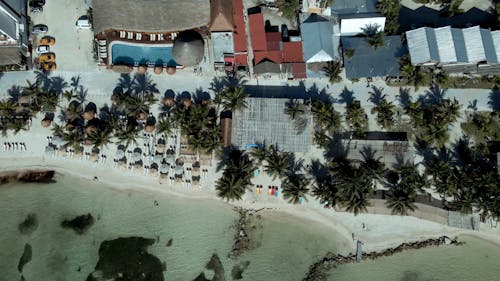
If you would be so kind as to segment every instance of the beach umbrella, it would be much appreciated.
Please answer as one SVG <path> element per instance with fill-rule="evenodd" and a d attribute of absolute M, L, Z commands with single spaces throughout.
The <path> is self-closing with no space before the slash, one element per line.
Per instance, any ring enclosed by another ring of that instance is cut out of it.
<path fill-rule="evenodd" d="M 165 150 L 165 145 L 163 144 L 159 144 L 157 147 L 156 152 L 159 154 L 163 154 Z"/>
<path fill-rule="evenodd" d="M 182 175 L 184 171 L 184 167 L 182 166 L 175 166 L 175 175 Z"/>
<path fill-rule="evenodd" d="M 121 158 L 125 157 L 125 151 L 119 149 L 119 150 L 116 151 L 115 155 L 115 159 L 123 159 Z"/>
<path fill-rule="evenodd" d="M 139 66 L 137 72 L 139 74 L 145 74 L 147 71 L 147 67 L 145 66 Z"/>
<path fill-rule="evenodd" d="M 157 74 L 161 74 L 163 71 L 163 67 L 159 66 L 155 66 L 154 69 L 154 73 Z"/>
<path fill-rule="evenodd" d="M 155 129 L 155 125 L 146 125 L 144 130 L 148 133 L 152 133 Z"/>
<path fill-rule="evenodd" d="M 192 171 L 192 177 L 195 177 L 200 176 L 200 169 L 198 168 L 194 169 Z"/>
<path fill-rule="evenodd" d="M 166 162 L 171 164 L 172 163 L 174 162 L 175 156 L 172 154 L 167 154 L 165 158 Z"/>
<path fill-rule="evenodd" d="M 168 69 L 166 70 L 167 74 L 172 75 L 174 75 L 176 72 L 176 67 L 175 67 L 170 66 L 166 68 Z"/>
<path fill-rule="evenodd" d="M 41 125 L 46 128 L 47 126 L 48 128 L 51 124 L 52 120 L 46 118 L 41 121 Z"/>
<path fill-rule="evenodd" d="M 128 73 L 132 72 L 133 68 L 133 67 L 126 65 L 114 65 L 110 68 L 114 71 L 120 73 Z"/>
<path fill-rule="evenodd" d="M 166 174 L 168 173 L 170 169 L 170 165 L 166 163 L 162 163 L 164 164 L 161 164 L 160 168 L 160 172 Z"/>
<path fill-rule="evenodd" d="M 141 160 L 141 153 L 137 152 L 134 152 L 132 158 L 132 162 L 136 162 L 140 160 Z"/>
<path fill-rule="evenodd" d="M 155 163 L 159 163 L 162 162 L 162 161 L 163 158 L 161 154 L 156 154 L 153 159 L 154 164 Z"/>

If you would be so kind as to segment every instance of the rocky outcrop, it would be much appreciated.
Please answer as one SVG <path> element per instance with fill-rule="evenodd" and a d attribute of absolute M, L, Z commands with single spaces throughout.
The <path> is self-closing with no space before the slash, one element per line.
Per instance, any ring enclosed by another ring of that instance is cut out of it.
<path fill-rule="evenodd" d="M 51 182 L 54 176 L 55 172 L 54 170 L 23 170 L 21 171 L 14 171 L 0 172 L 0 185 L 15 182 L 35 182 L 44 183 Z"/>
<path fill-rule="evenodd" d="M 403 243 L 396 247 L 387 249 L 383 251 L 363 253 L 362 256 L 363 259 L 376 259 L 381 257 L 390 256 L 403 251 L 408 250 L 424 248 L 433 246 L 446 245 L 461 245 L 464 243 L 446 236 L 440 236 L 442 237 L 428 239 L 414 242 Z M 329 252 L 319 261 L 310 266 L 308 273 L 302 281 L 310 281 L 325 280 L 327 272 L 338 265 L 356 262 L 356 254 L 348 254 L 346 256 Z"/>
<path fill-rule="evenodd" d="M 61 222 L 61 226 L 64 228 L 70 228 L 74 230 L 77 234 L 83 234 L 94 224 L 95 220 L 93 216 L 89 213 L 90 214 L 82 215 L 78 216 L 70 220 L 65 220 Z"/>

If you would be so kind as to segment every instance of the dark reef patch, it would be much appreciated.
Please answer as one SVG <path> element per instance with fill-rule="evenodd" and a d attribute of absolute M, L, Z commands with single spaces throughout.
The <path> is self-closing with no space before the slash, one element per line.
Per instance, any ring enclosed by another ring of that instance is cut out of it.
<path fill-rule="evenodd" d="M 23 270 L 23 269 L 26 264 L 32 260 L 32 248 L 30 244 L 26 243 L 24 247 L 24 250 L 22 255 L 18 263 L 18 270 L 21 274 Z"/>
<path fill-rule="evenodd" d="M 69 220 L 64 220 L 60 225 L 64 228 L 70 228 L 74 230 L 77 234 L 84 234 L 95 222 L 95 220 L 93 216 L 89 213 L 90 214 L 82 215 L 78 216 L 73 219 Z"/>
<path fill-rule="evenodd" d="M 94 272 L 88 276 L 87 281 L 101 281 L 105 280 L 128 281 L 164 281 L 163 270 L 166 266 L 166 263 L 162 263 L 160 259 L 153 255 L 147 252 L 147 248 L 155 243 L 155 239 L 150 239 L 139 237 L 126 237 L 102 242 L 99 251 L 99 259 Z"/>
<path fill-rule="evenodd" d="M 31 213 L 29 214 L 28 214 L 25 220 L 18 225 L 18 229 L 20 233 L 25 235 L 33 233 L 38 227 L 38 221 L 36 215 L 37 214 Z"/>

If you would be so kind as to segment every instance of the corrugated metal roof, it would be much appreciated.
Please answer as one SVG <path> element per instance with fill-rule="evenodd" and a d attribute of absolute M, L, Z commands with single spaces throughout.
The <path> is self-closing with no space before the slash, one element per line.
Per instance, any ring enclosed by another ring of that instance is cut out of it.
<path fill-rule="evenodd" d="M 265 33 L 266 39 L 267 50 L 272 51 L 281 50 L 281 43 L 282 37 L 280 32 L 267 32 Z"/>
<path fill-rule="evenodd" d="M 244 18 L 243 11 L 243 0 L 233 0 L 233 13 L 234 29 L 233 34 L 234 46 L 235 52 L 247 52 L 247 41 L 246 35 Z"/>
<path fill-rule="evenodd" d="M 413 64 L 418 64 L 427 62 L 432 60 L 430 52 L 430 48 L 427 40 L 427 36 L 426 27 L 421 28 L 409 31 L 406 34 L 409 51 L 411 56 L 411 60 Z"/>
<path fill-rule="evenodd" d="M 435 44 L 438 52 L 439 61 L 445 63 L 450 62 L 454 62 L 457 60 L 452 33 L 451 32 L 451 27 L 447 26 L 447 27 L 438 28 L 434 29 L 434 33 L 437 42 L 439 39 L 439 44 Z M 430 37 L 433 35 L 429 36 Z"/>
<path fill-rule="evenodd" d="M 18 37 L 16 25 L 16 21 L 6 13 L 0 10 L 0 30 L 2 30 L 6 35 L 10 37 L 14 40 L 17 40 Z M 7 10 L 9 10 L 5 7 L 1 7 L 3 8 Z M 0 4 L 4 5 L 0 1 Z"/>
<path fill-rule="evenodd" d="M 400 69 L 399 58 L 408 53 L 406 49 L 401 42 L 400 36 L 385 36 L 385 45 L 374 49 L 366 42 L 366 38 L 362 37 L 343 37 L 342 40 L 343 50 L 354 49 L 354 55 L 351 57 L 344 56 L 344 66 L 346 71 L 346 75 L 348 79 L 371 77 L 398 76 L 400 75 Z"/>
<path fill-rule="evenodd" d="M 252 47 L 253 51 L 263 51 L 267 50 L 266 38 L 264 22 L 263 14 L 262 13 L 259 13 L 255 14 L 251 14 L 247 17 L 249 17 L 249 29 L 251 40 Z"/>
<path fill-rule="evenodd" d="M 302 54 L 303 51 L 302 48 L 302 42 L 284 42 L 283 45 L 283 62 L 304 62 Z"/>
<path fill-rule="evenodd" d="M 312 14 L 301 24 L 302 44 L 303 44 L 304 60 L 309 63 L 314 62 L 330 61 L 336 58 L 333 48 L 333 42 L 332 38 L 333 30 L 333 26 L 330 21 L 316 14 Z"/>
<path fill-rule="evenodd" d="M 434 29 L 425 27 L 409 31 L 406 33 L 412 64 L 418 64 L 430 62 L 449 63 L 476 63 L 486 61 L 489 63 L 499 63 L 500 51 L 500 33 L 497 31 L 492 32 L 488 30 L 479 28 L 479 26 L 463 29 L 456 29 L 448 27 L 438 28 Z"/>
<path fill-rule="evenodd" d="M 457 49 L 465 47 L 467 54 L 468 60 L 466 61 L 473 62 L 486 61 L 485 50 L 479 26 L 475 26 L 470 28 L 462 29 L 462 32 L 464 40 L 464 45 L 457 44 L 455 47 Z"/>

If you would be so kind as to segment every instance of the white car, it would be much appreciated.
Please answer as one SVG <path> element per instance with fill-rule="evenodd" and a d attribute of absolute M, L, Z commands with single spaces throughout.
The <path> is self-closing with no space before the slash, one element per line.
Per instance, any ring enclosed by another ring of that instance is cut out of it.
<path fill-rule="evenodd" d="M 91 25 L 89 21 L 87 16 L 82 16 L 77 20 L 76 25 L 76 27 L 80 29 L 86 29 L 91 28 Z"/>
<path fill-rule="evenodd" d="M 50 47 L 47 45 L 41 45 L 37 47 L 36 51 L 38 54 L 49 53 L 50 51 Z"/>

